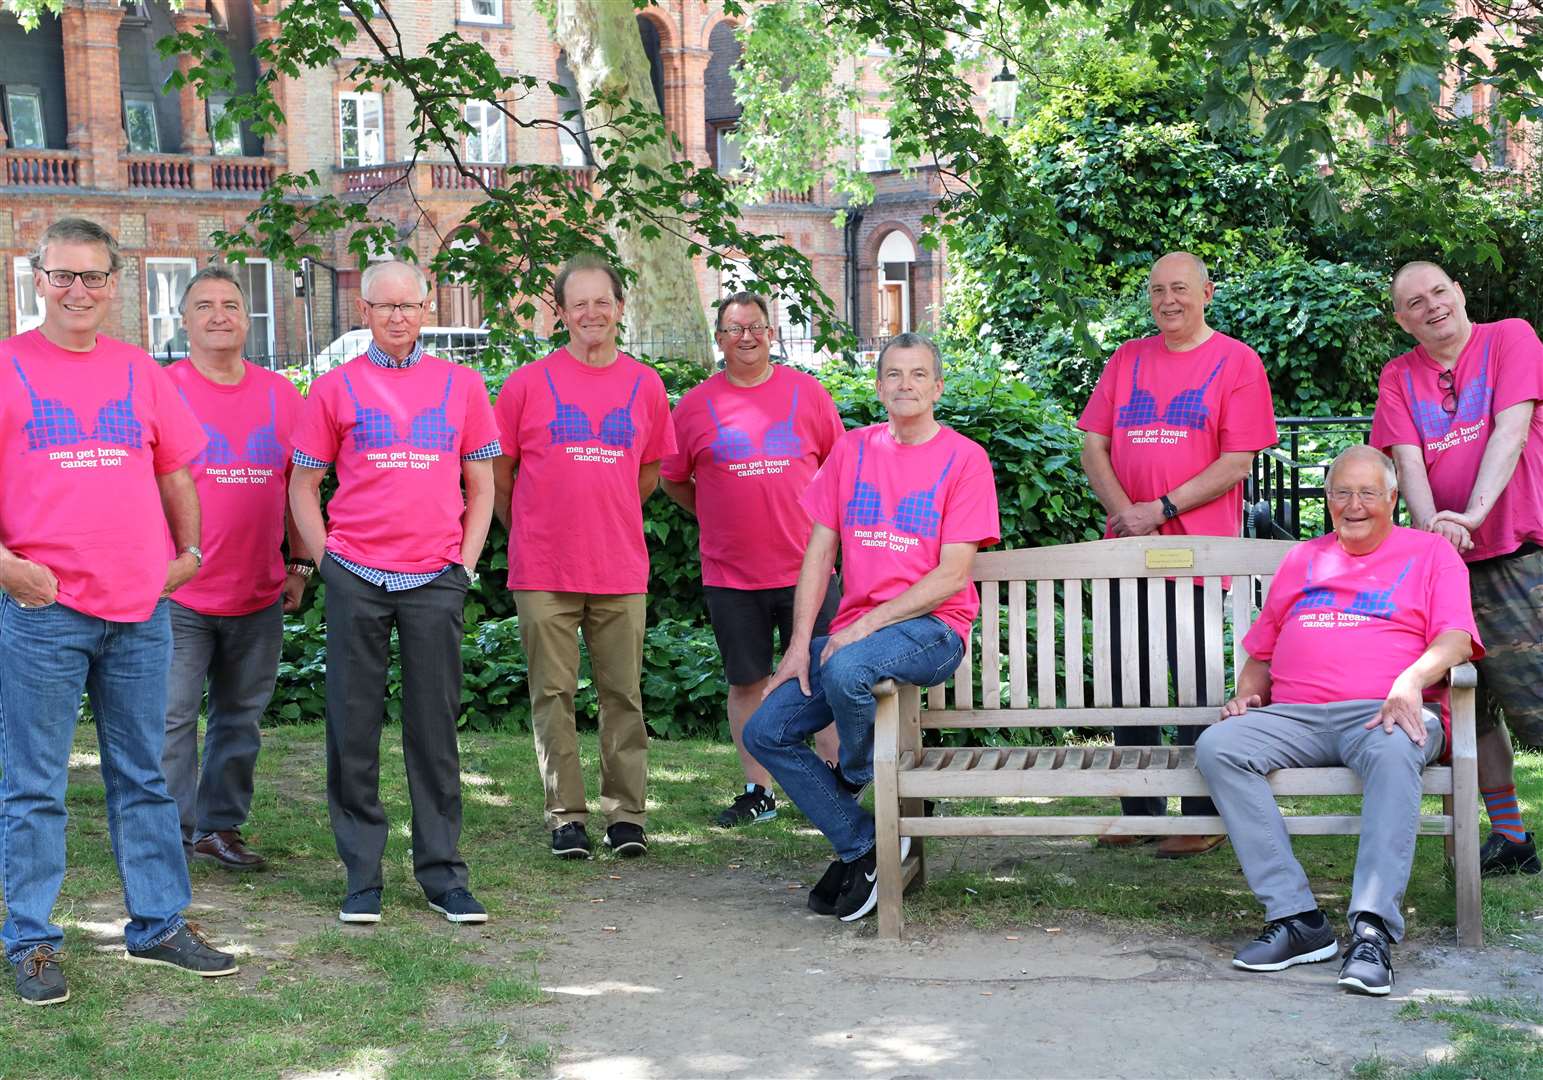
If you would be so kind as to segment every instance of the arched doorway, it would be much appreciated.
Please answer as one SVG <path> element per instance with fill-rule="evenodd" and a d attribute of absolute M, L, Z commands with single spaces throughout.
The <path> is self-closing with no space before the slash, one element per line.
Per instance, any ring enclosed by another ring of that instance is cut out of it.
<path fill-rule="evenodd" d="M 877 262 L 877 335 L 885 339 L 913 329 L 911 282 L 913 265 L 916 259 L 916 250 L 910 239 L 898 228 L 885 235 L 879 247 Z"/>

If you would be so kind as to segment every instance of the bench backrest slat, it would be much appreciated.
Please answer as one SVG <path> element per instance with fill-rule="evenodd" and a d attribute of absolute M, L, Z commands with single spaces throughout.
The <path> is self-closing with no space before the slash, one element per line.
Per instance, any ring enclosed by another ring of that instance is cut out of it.
<path fill-rule="evenodd" d="M 1168 694 L 1167 639 L 1167 594 L 1164 580 L 1159 578 L 1149 578 L 1142 584 L 1146 592 L 1149 631 L 1148 668 L 1148 692 L 1152 701 L 1165 700 Z M 1134 702 L 1139 699 L 1129 697 L 1128 701 Z"/>
<path fill-rule="evenodd" d="M 1039 579 L 1035 584 L 1036 596 L 1036 611 L 1038 695 L 1040 700 L 1054 699 L 1056 695 L 1056 623 L 1055 618 L 1056 600 L 1054 580 Z"/>
<path fill-rule="evenodd" d="M 994 580 L 980 582 L 982 639 L 981 660 L 981 704 L 983 708 L 1000 708 L 1000 610 L 998 600 L 998 582 Z"/>
<path fill-rule="evenodd" d="M 1063 579 L 1063 599 L 1066 687 L 1066 705 L 1071 708 L 1079 708 L 1084 706 L 1084 688 L 1082 592 L 1082 582 L 1076 579 Z"/>
<path fill-rule="evenodd" d="M 1113 705 L 1111 674 L 1112 639 L 1110 629 L 1110 582 L 1102 577 L 1092 580 L 1093 664 L 1094 685 L 1093 690 L 1093 707 L 1106 708 Z M 1080 588 L 1080 581 L 1075 586 Z"/>
<path fill-rule="evenodd" d="M 1027 655 L 1026 629 L 1027 625 L 1026 596 L 1026 583 L 1022 578 L 1008 581 L 1009 611 L 1009 703 L 1011 708 L 1024 708 L 1028 706 Z"/>

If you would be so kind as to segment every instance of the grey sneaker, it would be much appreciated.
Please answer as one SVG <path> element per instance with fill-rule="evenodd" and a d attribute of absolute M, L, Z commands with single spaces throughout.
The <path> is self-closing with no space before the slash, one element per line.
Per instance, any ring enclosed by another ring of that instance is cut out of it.
<path fill-rule="evenodd" d="M 1394 980 L 1390 944 L 1385 933 L 1363 921 L 1358 921 L 1354 927 L 1352 941 L 1347 948 L 1337 984 L 1349 991 L 1384 997 L 1390 993 Z"/>
<path fill-rule="evenodd" d="M 199 927 L 186 922 L 174 934 L 157 945 L 145 950 L 126 950 L 126 957 L 132 962 L 176 967 L 205 978 L 223 977 L 237 973 L 239 968 L 233 955 L 216 950 L 208 942 Z"/>
<path fill-rule="evenodd" d="M 1292 916 L 1270 922 L 1256 938 L 1236 952 L 1232 961 L 1234 967 L 1250 971 L 1269 972 L 1279 971 L 1298 964 L 1318 962 L 1333 958 L 1338 952 L 1337 940 L 1326 918 L 1318 928 L 1309 927 L 1302 919 Z"/>
<path fill-rule="evenodd" d="M 16 965 L 16 989 L 24 1004 L 36 1006 L 43 1006 L 64 1003 L 70 996 L 65 977 L 60 964 L 63 954 L 54 950 L 50 945 L 44 944 L 36 947 Z"/>

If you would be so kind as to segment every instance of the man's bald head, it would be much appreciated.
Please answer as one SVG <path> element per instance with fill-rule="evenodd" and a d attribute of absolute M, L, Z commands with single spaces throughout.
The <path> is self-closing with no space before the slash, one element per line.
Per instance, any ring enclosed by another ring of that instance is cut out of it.
<path fill-rule="evenodd" d="M 1208 270 L 1204 261 L 1197 256 L 1187 251 L 1174 251 L 1161 256 L 1153 265 L 1149 273 L 1149 281 L 1159 276 L 1161 271 L 1190 271 L 1200 286 L 1210 281 Z"/>
<path fill-rule="evenodd" d="M 1440 264 L 1425 260 L 1414 260 L 1405 263 L 1395 271 L 1390 284 L 1390 294 L 1395 310 L 1401 307 L 1400 289 L 1412 275 L 1425 276 L 1432 275 L 1450 285 L 1453 280 Z"/>
<path fill-rule="evenodd" d="M 1183 351 L 1196 347 L 1210 336 L 1211 331 L 1205 320 L 1205 309 L 1214 295 L 1214 289 L 1203 261 L 1188 251 L 1176 251 L 1164 255 L 1154 263 L 1149 274 L 1147 290 L 1154 322 L 1168 349 Z"/>

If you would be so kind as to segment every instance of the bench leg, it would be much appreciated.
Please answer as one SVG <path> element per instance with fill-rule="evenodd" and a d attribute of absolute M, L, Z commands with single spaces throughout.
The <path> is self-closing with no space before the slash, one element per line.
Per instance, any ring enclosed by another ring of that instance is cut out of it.
<path fill-rule="evenodd" d="M 925 853 L 924 838 L 919 836 L 911 836 L 910 859 L 915 865 L 915 873 L 906 885 L 904 890 L 907 894 L 925 885 Z M 901 817 L 922 817 L 925 812 L 925 800 L 918 798 L 901 800 Z"/>
<path fill-rule="evenodd" d="M 1476 948 L 1483 945 L 1483 931 L 1479 855 L 1478 813 L 1479 799 L 1475 726 L 1475 694 L 1471 684 L 1454 686 L 1452 696 L 1452 754 L 1453 790 L 1451 800 L 1454 833 L 1452 846 L 1459 945 Z"/>
<path fill-rule="evenodd" d="M 900 810 L 898 787 L 899 695 L 892 692 L 878 697 L 875 728 L 875 773 L 874 796 L 878 885 L 879 937 L 897 941 L 902 935 L 902 869 L 900 863 L 898 818 Z"/>
<path fill-rule="evenodd" d="M 1443 795 L 1442 799 L 1443 813 L 1454 821 L 1454 830 L 1443 837 L 1446 863 L 1453 871 L 1455 880 L 1456 860 L 1456 835 L 1454 809 L 1454 802 L 1451 795 Z"/>

